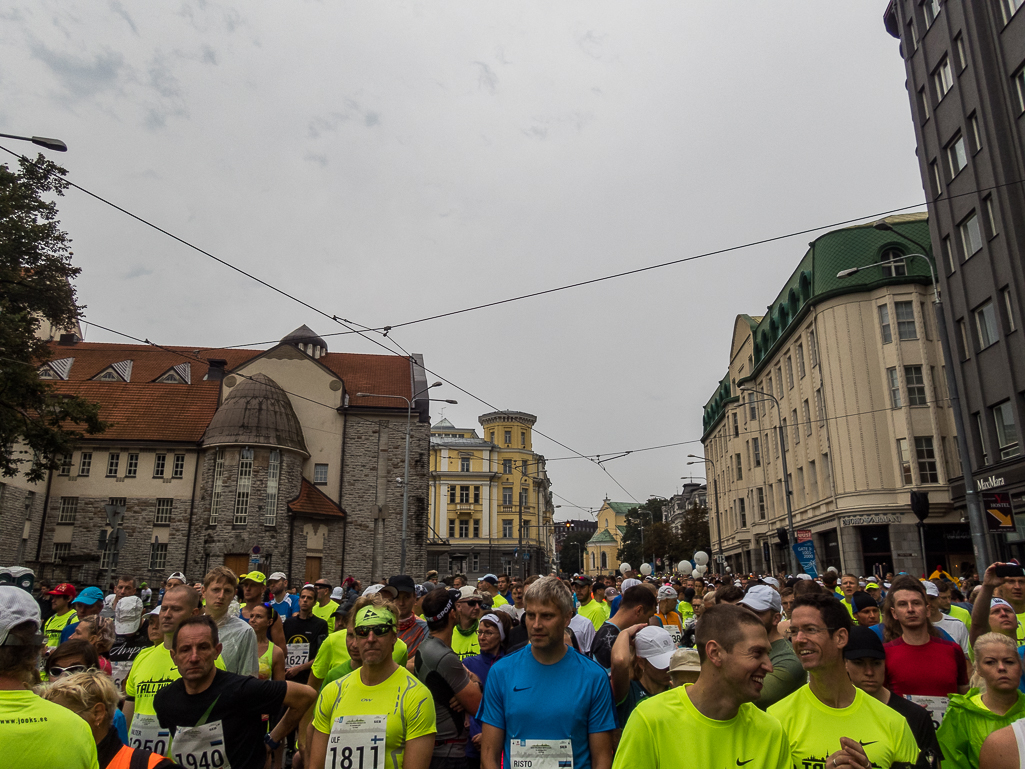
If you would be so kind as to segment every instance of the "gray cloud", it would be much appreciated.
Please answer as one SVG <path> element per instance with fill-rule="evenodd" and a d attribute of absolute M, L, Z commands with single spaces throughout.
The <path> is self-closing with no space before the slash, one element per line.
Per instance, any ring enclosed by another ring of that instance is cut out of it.
<path fill-rule="evenodd" d="M 90 97 L 115 87 L 126 69 L 124 58 L 119 52 L 105 50 L 86 58 L 51 50 L 40 41 L 34 40 L 30 45 L 32 56 L 43 63 L 55 75 L 66 91 L 68 96 L 78 99 Z"/>
<path fill-rule="evenodd" d="M 334 133 L 338 131 L 343 124 L 351 122 L 360 123 L 366 127 L 371 128 L 378 126 L 381 122 L 380 112 L 364 108 L 360 103 L 352 99 L 346 98 L 343 103 L 343 110 L 334 111 L 322 116 L 315 116 L 309 120 L 307 130 L 309 138 L 316 139 L 326 132 Z"/>
<path fill-rule="evenodd" d="M 128 25 L 134 34 L 138 36 L 139 32 L 135 23 L 127 11 L 119 0 L 111 0 L 110 5 L 112 12 L 124 20 Z"/>
<path fill-rule="evenodd" d="M 493 94 L 495 93 L 498 81 L 497 75 L 486 63 L 479 61 L 475 61 L 471 63 L 479 69 L 478 78 L 478 87 Z"/>

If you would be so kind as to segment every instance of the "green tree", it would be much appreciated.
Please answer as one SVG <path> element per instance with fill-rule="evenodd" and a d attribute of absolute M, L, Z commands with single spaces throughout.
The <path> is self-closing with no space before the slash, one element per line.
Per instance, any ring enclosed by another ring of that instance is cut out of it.
<path fill-rule="evenodd" d="M 574 531 L 566 535 L 562 542 L 560 567 L 562 572 L 570 574 L 582 572 L 584 568 L 584 558 L 586 554 L 586 544 L 593 534 L 585 531 Z"/>
<path fill-rule="evenodd" d="M 695 506 L 688 508 L 684 511 L 680 527 L 679 539 L 681 547 L 681 553 L 677 561 L 684 558 L 691 558 L 696 551 L 705 551 L 711 558 L 713 554 L 711 548 L 710 533 L 707 508 Z"/>
<path fill-rule="evenodd" d="M 71 328 L 82 314 L 71 280 L 81 272 L 71 264 L 70 238 L 59 226 L 56 203 L 43 196 L 61 196 L 68 185 L 63 177 L 66 171 L 40 155 L 35 162 L 22 157 L 18 173 L 4 164 L 0 166 L 0 470 L 6 478 L 23 472 L 32 481 L 42 480 L 85 434 L 97 434 L 106 427 L 99 417 L 99 406 L 80 397 L 59 393 L 54 386 L 39 378 L 38 367 L 51 358 L 50 346 L 37 334 L 44 320 L 56 329 Z"/>
<path fill-rule="evenodd" d="M 622 540 L 623 544 L 618 553 L 619 561 L 626 561 L 637 569 L 642 562 L 650 562 L 652 556 L 663 559 L 667 554 L 674 559 L 680 550 L 678 539 L 668 523 L 664 523 L 662 509 L 665 500 L 658 498 L 651 498 L 646 502 L 628 510 L 625 516 L 625 529 Z M 642 539 L 645 550 L 642 554 Z"/>

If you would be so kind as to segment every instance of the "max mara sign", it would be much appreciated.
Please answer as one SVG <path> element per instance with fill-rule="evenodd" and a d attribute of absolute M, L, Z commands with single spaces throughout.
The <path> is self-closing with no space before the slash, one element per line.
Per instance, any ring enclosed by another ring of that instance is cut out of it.
<path fill-rule="evenodd" d="M 1005 484 L 1005 477 L 990 476 L 989 478 L 981 478 L 976 481 L 978 491 L 985 491 L 1004 486 Z"/>
<path fill-rule="evenodd" d="M 841 516 L 840 521 L 841 526 L 857 526 L 874 525 L 897 524 L 903 523 L 901 514 L 866 514 L 864 515 Z"/>

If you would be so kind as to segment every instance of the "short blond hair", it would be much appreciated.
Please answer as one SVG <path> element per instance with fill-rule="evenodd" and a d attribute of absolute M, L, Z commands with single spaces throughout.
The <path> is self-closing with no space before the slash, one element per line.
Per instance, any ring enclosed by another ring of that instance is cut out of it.
<path fill-rule="evenodd" d="M 208 587 L 216 581 L 227 581 L 235 590 L 238 586 L 238 576 L 229 568 L 223 565 L 214 567 L 208 571 L 204 578 L 203 583 L 204 588 Z"/>
<path fill-rule="evenodd" d="M 90 710 L 100 701 L 106 706 L 106 724 L 109 729 L 120 701 L 120 695 L 111 678 L 101 671 L 91 670 L 62 677 L 40 689 L 39 693 L 44 699 L 54 702 L 80 714 L 86 710 Z"/>

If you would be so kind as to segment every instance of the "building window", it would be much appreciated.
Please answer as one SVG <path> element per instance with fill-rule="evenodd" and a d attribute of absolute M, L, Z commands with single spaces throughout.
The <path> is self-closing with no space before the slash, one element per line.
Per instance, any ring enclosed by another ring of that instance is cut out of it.
<path fill-rule="evenodd" d="M 511 538 L 513 535 L 513 519 L 502 519 L 502 538 Z"/>
<path fill-rule="evenodd" d="M 812 424 L 809 400 L 805 399 L 803 402 L 803 417 L 805 425 L 805 434 L 809 437 L 812 433 Z"/>
<path fill-rule="evenodd" d="M 918 105 L 920 112 L 921 120 L 922 124 L 930 119 L 930 113 L 927 94 L 924 86 L 917 91 L 918 101 Z"/>
<path fill-rule="evenodd" d="M 165 543 L 159 543 L 155 542 L 151 544 L 150 562 L 149 567 L 152 570 L 164 570 L 166 567 L 168 545 Z"/>
<path fill-rule="evenodd" d="M 933 73 L 933 80 L 937 101 L 940 101 L 952 87 L 953 83 L 952 73 L 948 57 L 944 56 L 939 65 Z"/>
<path fill-rule="evenodd" d="M 61 562 L 70 555 L 70 543 L 57 543 L 53 543 L 52 560 L 55 564 Z"/>
<path fill-rule="evenodd" d="M 130 478 L 137 478 L 139 454 L 137 453 L 129 453 L 127 457 L 127 462 L 126 466 L 125 477 Z"/>
<path fill-rule="evenodd" d="M 1025 112 L 1025 67 L 1017 71 L 1013 77 L 1018 104 L 1019 113 Z"/>
<path fill-rule="evenodd" d="M 513 487 L 503 487 L 502 492 L 502 505 L 513 505 Z"/>
<path fill-rule="evenodd" d="M 314 467 L 314 485 L 326 485 L 328 482 L 328 464 L 320 463 L 316 463 Z"/>
<path fill-rule="evenodd" d="M 998 341 L 998 334 L 996 313 L 996 309 L 992 301 L 993 300 L 989 300 L 975 310 L 975 316 L 980 349 L 984 349 Z"/>
<path fill-rule="evenodd" d="M 456 499 L 457 487 L 454 485 L 449 485 L 448 488 L 449 504 L 456 504 Z"/>
<path fill-rule="evenodd" d="M 154 525 L 169 525 L 171 522 L 171 516 L 173 508 L 173 499 L 157 499 L 156 504 L 156 509 L 154 521 Z"/>
<path fill-rule="evenodd" d="M 988 465 L 988 453 L 987 446 L 981 413 L 977 412 L 975 414 L 977 431 L 979 436 L 979 443 L 982 455 L 982 465 Z"/>
<path fill-rule="evenodd" d="M 1016 330 L 1015 316 L 1013 311 L 1010 292 L 1010 288 L 1005 288 L 1000 291 L 1004 302 L 1004 306 L 1007 318 L 1007 326 L 1008 332 L 1012 332 Z"/>
<path fill-rule="evenodd" d="M 281 456 L 280 451 L 274 450 L 269 454 L 266 490 L 266 503 L 264 515 L 264 526 L 276 526 L 276 516 L 278 504 L 278 496 L 281 462 Z"/>
<path fill-rule="evenodd" d="M 912 485 L 913 481 L 911 463 L 907 439 L 901 437 L 897 442 L 898 457 L 901 467 L 903 485 L 908 486 Z"/>
<path fill-rule="evenodd" d="M 782 431 L 781 432 L 782 437 L 781 440 L 783 444 L 783 451 L 789 451 L 789 446 L 787 434 L 787 421 L 784 417 L 781 422 Z"/>
<path fill-rule="evenodd" d="M 1000 3 L 1004 24 L 1007 24 L 1023 3 L 1023 0 L 1000 0 Z"/>
<path fill-rule="evenodd" d="M 956 262 L 951 240 L 949 236 L 944 236 L 942 242 L 943 252 L 946 258 L 948 267 L 948 273 L 954 273 L 956 266 Z"/>
<path fill-rule="evenodd" d="M 927 28 L 931 26 L 940 12 L 940 4 L 939 0 L 926 0 L 923 4 Z"/>
<path fill-rule="evenodd" d="M 480 519 L 473 519 L 473 538 L 480 538 Z"/>
<path fill-rule="evenodd" d="M 913 15 L 910 15 L 906 24 L 907 28 L 907 32 L 904 39 L 907 40 L 910 45 L 909 54 L 914 52 L 918 45 L 917 31 Z"/>
<path fill-rule="evenodd" d="M 938 198 L 942 194 L 943 188 L 942 178 L 939 169 L 938 163 L 934 158 L 929 164 L 934 190 L 934 196 Z"/>
<path fill-rule="evenodd" d="M 816 389 L 816 401 L 817 417 L 820 423 L 820 427 L 824 427 L 825 421 L 825 413 L 824 402 L 821 388 Z"/>
<path fill-rule="evenodd" d="M 737 498 L 737 508 L 739 519 L 739 528 L 743 529 L 747 527 L 746 509 L 745 498 Z"/>
<path fill-rule="evenodd" d="M 756 499 L 759 517 L 759 520 L 766 521 L 766 510 L 764 489 L 761 487 L 757 487 L 755 491 L 756 493 Z"/>
<path fill-rule="evenodd" d="M 800 443 L 800 427 L 796 408 L 791 413 L 791 423 L 793 431 L 793 437 L 795 445 Z"/>
<path fill-rule="evenodd" d="M 879 305 L 878 310 L 882 342 L 884 344 L 888 344 L 892 342 L 892 332 L 890 324 L 888 305 Z"/>
<path fill-rule="evenodd" d="M 72 467 L 72 460 L 73 458 L 71 454 L 62 455 L 59 473 L 60 476 L 70 476 Z"/>
<path fill-rule="evenodd" d="M 120 459 L 120 453 L 116 452 L 110 452 L 108 455 L 108 463 L 106 471 L 106 477 L 117 477 Z"/>
<path fill-rule="evenodd" d="M 917 339 L 917 334 L 914 313 L 914 303 L 910 301 L 904 301 L 900 302 L 895 302 L 895 314 L 897 323 L 898 337 L 901 340 L 913 340 Z"/>
<path fill-rule="evenodd" d="M 57 524 L 74 524 L 76 519 L 78 497 L 61 497 L 59 513 Z"/>
<path fill-rule="evenodd" d="M 978 119 L 976 113 L 973 112 L 968 119 L 969 134 L 971 138 L 971 149 L 973 154 L 978 152 L 982 148 L 981 139 L 981 134 Z"/>
<path fill-rule="evenodd" d="M 959 331 L 959 335 L 961 344 L 961 359 L 964 360 L 969 359 L 971 351 L 969 341 L 967 329 L 967 325 L 963 319 L 959 319 L 957 323 Z"/>
<path fill-rule="evenodd" d="M 470 504 L 470 486 L 459 486 L 459 504 Z"/>
<path fill-rule="evenodd" d="M 906 261 L 901 260 L 888 264 L 883 264 L 881 267 L 883 277 L 902 277 L 907 275 Z M 887 262 L 904 258 L 904 253 L 896 249 L 888 249 L 883 251 L 880 257 L 880 262 Z"/>
<path fill-rule="evenodd" d="M 218 516 L 223 487 L 223 470 L 224 460 L 223 449 L 216 449 L 210 509 L 209 525 L 216 525 Z"/>
<path fill-rule="evenodd" d="M 816 465 L 815 461 L 808 461 L 808 470 L 809 484 L 811 491 L 809 501 L 817 501 L 819 497 L 818 492 L 818 483 Z"/>
<path fill-rule="evenodd" d="M 760 442 L 758 437 L 754 437 L 751 442 L 753 453 L 753 463 L 754 467 L 760 467 L 762 463 L 761 458 Z"/>
<path fill-rule="evenodd" d="M 792 357 L 788 355 L 786 359 L 787 380 L 788 384 L 788 388 L 791 389 L 794 387 L 794 375 L 793 368 Z"/>
<path fill-rule="evenodd" d="M 233 525 L 247 525 L 251 489 L 253 462 L 253 450 L 247 447 L 241 450 L 237 478 L 237 485 L 233 518 Z"/>
<path fill-rule="evenodd" d="M 1001 460 L 1012 458 L 1021 454 L 1020 443 L 1017 433 L 1013 409 L 1011 401 L 1006 401 L 993 407 L 993 414 Z"/>
<path fill-rule="evenodd" d="M 783 381 L 782 372 L 781 368 L 777 367 L 776 370 L 776 379 L 777 391 L 778 397 L 783 398 Z"/>
<path fill-rule="evenodd" d="M 473 501 L 474 504 L 480 504 L 481 488 L 480 486 L 474 486 Z"/>
<path fill-rule="evenodd" d="M 456 523 L 455 519 L 449 519 L 448 524 L 448 534 L 449 538 L 455 538 L 455 529 Z"/>
<path fill-rule="evenodd" d="M 528 500 L 528 491 L 526 487 L 523 487 L 519 493 L 519 504 L 522 506 L 527 507 L 529 503 Z"/>
<path fill-rule="evenodd" d="M 480 555 L 477 553 L 473 553 L 471 556 L 471 567 L 474 572 L 479 572 L 480 568 Z"/>
<path fill-rule="evenodd" d="M 739 437 L 739 423 L 737 414 L 733 411 L 732 417 L 733 429 L 733 433 L 734 437 Z"/>
<path fill-rule="evenodd" d="M 508 475 L 512 473 L 512 459 L 503 459 L 503 474 Z"/>
<path fill-rule="evenodd" d="M 512 431 L 510 430 L 504 430 L 504 442 L 506 446 L 510 445 L 511 441 Z"/>
<path fill-rule="evenodd" d="M 920 479 L 920 483 L 938 483 L 939 479 L 935 454 L 932 437 L 915 437 L 915 449 Z"/>
<path fill-rule="evenodd" d="M 528 476 L 528 463 L 525 459 L 520 461 L 520 471 L 522 476 Z"/>
<path fill-rule="evenodd" d="M 742 473 L 742 459 L 740 453 L 735 453 L 736 480 L 740 481 L 743 478 Z"/>
<path fill-rule="evenodd" d="M 920 365 L 904 366 L 904 373 L 908 396 L 908 402 L 909 406 L 926 406 L 928 402 L 922 368 Z"/>
<path fill-rule="evenodd" d="M 964 256 L 966 260 L 976 253 L 982 248 L 983 242 L 979 222 L 974 210 L 969 216 L 958 225 Z"/>
<path fill-rule="evenodd" d="M 803 379 L 806 375 L 806 371 L 803 344 L 799 343 L 796 346 L 796 352 L 798 372 L 799 377 Z"/>
<path fill-rule="evenodd" d="M 460 471 L 466 473 L 470 472 L 470 457 L 460 457 Z"/>
<path fill-rule="evenodd" d="M 469 520 L 459 520 L 458 524 L 459 534 L 458 533 L 459 538 L 467 538 L 469 535 Z"/>
<path fill-rule="evenodd" d="M 165 474 L 166 454 L 162 453 L 157 453 L 155 456 L 153 477 L 158 478 L 163 478 Z"/>
<path fill-rule="evenodd" d="M 772 442 L 774 454 L 775 457 L 779 458 L 779 449 L 777 433 L 774 429 L 772 432 Z"/>
<path fill-rule="evenodd" d="M 815 330 L 809 330 L 808 334 L 809 346 L 809 352 L 811 364 L 813 368 L 819 365 L 816 342 Z"/>
<path fill-rule="evenodd" d="M 530 536 L 530 522 L 525 520 L 522 524 L 522 535 L 524 539 L 528 539 Z"/>
<path fill-rule="evenodd" d="M 986 215 L 986 222 L 989 228 L 988 235 L 990 238 L 995 237 L 998 232 L 995 217 L 995 213 L 992 196 L 985 196 L 983 200 L 984 208 Z"/>
<path fill-rule="evenodd" d="M 175 454 L 173 458 L 172 474 L 172 478 L 176 479 L 180 479 L 184 477 L 185 455 L 183 454 Z"/>
<path fill-rule="evenodd" d="M 891 407 L 895 409 L 902 407 L 901 393 L 900 389 L 898 372 L 896 367 L 889 367 L 887 370 L 887 380 L 891 397 Z"/>
<path fill-rule="evenodd" d="M 955 37 L 954 41 L 959 65 L 959 70 L 962 71 L 967 67 L 967 61 L 966 48 L 964 42 L 963 35 L 959 32 Z"/>

